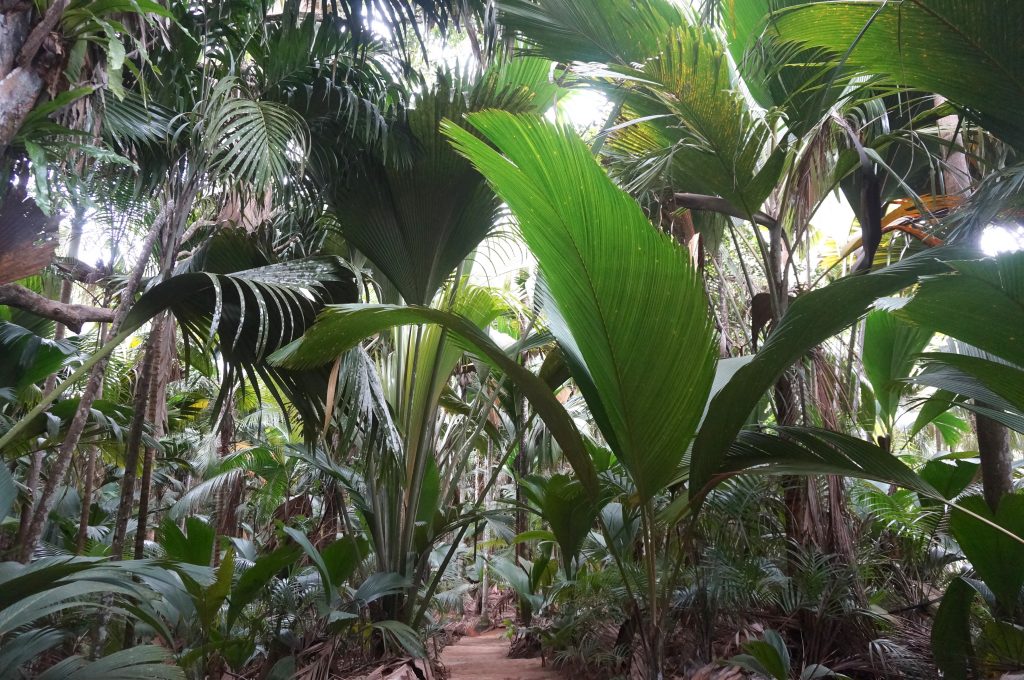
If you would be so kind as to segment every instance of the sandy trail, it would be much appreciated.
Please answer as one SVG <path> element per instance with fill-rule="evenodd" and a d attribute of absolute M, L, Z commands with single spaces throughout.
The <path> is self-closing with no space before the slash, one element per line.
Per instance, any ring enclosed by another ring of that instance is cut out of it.
<path fill-rule="evenodd" d="M 561 680 L 561 675 L 550 668 L 542 667 L 540 658 L 530 659 L 511 659 L 507 657 L 509 646 L 508 640 L 502 636 L 502 630 L 494 630 L 475 637 L 464 636 L 459 642 L 444 649 L 441 656 L 441 660 L 449 670 L 449 680 Z"/>

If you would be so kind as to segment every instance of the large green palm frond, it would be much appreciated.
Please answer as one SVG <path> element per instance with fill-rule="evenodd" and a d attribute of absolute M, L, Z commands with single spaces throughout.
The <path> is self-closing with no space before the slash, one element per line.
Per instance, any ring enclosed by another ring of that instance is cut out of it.
<path fill-rule="evenodd" d="M 878 299 L 913 285 L 923 276 L 948 272 L 946 261 L 972 256 L 973 250 L 950 246 L 945 246 L 911 256 L 897 263 L 865 275 L 845 277 L 825 287 L 800 296 L 791 304 L 783 318 L 753 360 L 739 370 L 713 398 L 693 447 L 690 472 L 690 497 L 698 499 L 705 491 L 720 468 L 726 451 L 741 429 L 760 398 L 784 372 L 814 346 L 849 326 L 867 312 Z"/>
<path fill-rule="evenodd" d="M 716 353 L 702 286 L 687 252 L 651 226 L 636 202 L 612 183 L 580 138 L 567 129 L 551 126 L 533 117 L 485 111 L 468 118 L 499 149 L 499 153 L 456 125 L 445 127 L 456 146 L 485 174 L 516 216 L 525 240 L 537 258 L 547 288 L 552 331 L 565 351 L 575 376 L 607 440 L 634 478 L 640 498 L 648 499 L 668 482 L 666 472 L 677 467 L 696 428 L 713 379 Z M 649 370 L 652 361 L 660 367 L 655 373 Z"/>
<path fill-rule="evenodd" d="M 20 676 L 22 671 L 29 672 L 31 663 L 65 640 L 71 632 L 53 628 L 62 625 L 56 615 L 88 616 L 104 610 L 116 617 L 137 619 L 151 625 L 166 644 L 174 639 L 154 604 L 157 590 L 150 585 L 156 583 L 175 589 L 181 586 L 170 585 L 178 579 L 162 566 L 149 561 L 109 562 L 93 558 L 63 556 L 44 558 L 28 564 L 0 562 L 0 582 L 6 594 L 0 598 L 0 658 L 5 672 Z M 60 678 L 185 678 L 181 668 L 167 664 L 169 657 L 165 649 L 154 646 L 142 646 L 108 655 L 90 663 L 78 655 L 69 657 L 34 677 L 55 679 Z M 210 571 L 203 568 L 181 568 L 199 581 L 206 582 Z M 100 596 L 111 598 L 105 605 Z"/>
<path fill-rule="evenodd" d="M 656 52 L 630 75 L 643 79 L 644 84 L 626 97 L 621 127 L 613 133 L 608 145 L 611 150 L 640 160 L 629 162 L 635 168 L 629 172 L 632 190 L 645 188 L 657 178 L 676 190 L 720 196 L 748 215 L 757 211 L 779 179 L 786 156 L 786 146 L 772 147 L 771 129 L 762 116 L 756 115 L 739 92 L 725 47 L 715 33 L 706 27 L 685 25 L 665 36 Z"/>
<path fill-rule="evenodd" d="M 778 10 L 770 20 L 779 40 L 804 47 L 826 49 L 851 67 L 870 73 L 884 73 L 903 86 L 943 95 L 962 108 L 963 113 L 1018 147 L 1024 144 L 1024 130 L 1019 113 L 1024 104 L 1024 48 L 1019 38 L 1020 26 L 1024 25 L 1024 5 L 1016 0 L 906 0 L 900 3 L 883 0 L 857 1 L 818 1 Z"/>
<path fill-rule="evenodd" d="M 917 355 L 922 352 L 932 337 L 932 333 L 908 323 L 885 310 L 875 310 L 868 314 L 865 321 L 862 356 L 865 373 L 872 386 L 886 433 L 891 433 L 895 423 L 900 400 L 906 388 L 904 381 L 912 372 Z"/>
<path fill-rule="evenodd" d="M 797 45 L 783 44 L 774 38 L 776 34 L 774 25 L 770 20 L 773 11 L 804 3 L 805 0 L 733 0 L 722 14 L 723 30 L 727 46 L 751 96 L 763 109 L 780 108 L 785 112 L 787 128 L 799 137 L 806 134 L 843 93 L 850 79 L 841 77 L 841 71 L 828 61 L 820 48 L 805 49 Z"/>
<path fill-rule="evenodd" d="M 745 213 L 754 213 L 777 183 L 786 157 L 786 147 L 771 148 L 771 130 L 761 114 L 756 114 L 741 93 L 725 45 L 717 33 L 671 3 L 655 0 L 633 3 L 613 2 L 583 3 L 573 0 L 514 1 L 501 4 L 503 23 L 523 36 L 536 53 L 561 61 L 599 61 L 610 66 L 600 86 L 608 89 L 610 98 L 622 101 L 621 115 L 606 147 L 614 161 L 615 172 L 632 192 L 664 188 L 720 196 Z"/>
<path fill-rule="evenodd" d="M 429 304 L 447 277 L 491 230 L 500 204 L 492 190 L 468 162 L 453 151 L 438 130 L 442 119 L 460 120 L 466 112 L 495 107 L 519 111 L 535 110 L 549 104 L 548 72 L 535 60 L 530 68 L 498 64 L 474 82 L 442 73 L 435 88 L 420 95 L 407 115 L 406 128 L 411 141 L 408 162 L 399 164 L 381 160 L 377 154 L 365 154 L 353 177 L 339 183 L 331 193 L 331 201 L 346 240 L 367 256 L 408 303 Z"/>
<path fill-rule="evenodd" d="M 499 20 L 505 27 L 524 39 L 533 52 L 564 63 L 589 62 L 628 64 L 645 59 L 659 52 L 661 38 L 682 22 L 682 13 L 670 0 L 635 0 L 629 3 L 618 0 L 501 0 L 498 4 Z"/>
<path fill-rule="evenodd" d="M 949 271 L 923 280 L 912 298 L 895 312 L 897 316 L 930 331 L 938 331 L 962 342 L 953 345 L 956 352 L 936 352 L 923 354 L 926 369 L 912 381 L 972 398 L 974 403 L 965 403 L 964 407 L 989 416 L 1015 429 L 1020 429 L 1020 416 L 1024 409 L 1024 346 L 1019 331 L 1024 323 L 1024 253 L 1016 252 L 993 258 L 949 262 Z"/>

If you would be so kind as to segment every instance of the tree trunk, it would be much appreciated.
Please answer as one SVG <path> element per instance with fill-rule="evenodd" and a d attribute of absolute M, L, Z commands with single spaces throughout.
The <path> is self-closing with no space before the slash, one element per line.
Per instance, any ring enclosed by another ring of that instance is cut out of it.
<path fill-rule="evenodd" d="M 81 510 L 76 541 L 76 553 L 80 554 L 84 551 L 87 539 L 92 500 L 95 490 L 96 464 L 99 457 L 99 452 L 97 447 L 90 445 L 84 475 L 83 490 L 81 496 Z"/>
<path fill-rule="evenodd" d="M 56 501 L 56 491 L 64 482 L 74 453 L 86 426 L 92 405 L 99 392 L 109 360 L 109 356 L 97 362 L 90 372 L 86 385 L 80 397 L 79 405 L 58 451 L 57 459 L 50 473 L 45 487 L 32 517 L 26 537 L 22 543 L 19 557 L 24 562 L 28 562 L 34 553 L 42 534 L 47 519 Z M 153 248 L 173 210 L 173 202 L 167 202 L 157 216 L 142 246 L 140 259 L 130 275 L 122 292 L 121 300 L 111 325 L 111 336 L 115 335 L 130 310 Z"/>
<path fill-rule="evenodd" d="M 133 414 L 126 440 L 124 465 L 119 504 L 116 515 L 111 548 L 112 559 L 120 560 L 123 556 L 128 521 L 134 506 L 136 479 L 138 470 L 139 452 L 146 418 L 146 414 L 158 351 L 158 329 L 154 326 L 146 345 L 144 358 L 135 387 L 133 402 Z"/>
<path fill-rule="evenodd" d="M 995 513 L 1003 496 L 1013 492 L 1012 475 L 1012 455 L 1007 428 L 1000 423 L 980 414 L 975 414 L 975 427 L 978 443 L 983 492 L 984 497 L 991 510 Z"/>
<path fill-rule="evenodd" d="M 515 530 L 517 535 L 524 533 L 528 528 L 528 516 L 525 508 L 526 500 L 520 481 L 531 472 L 531 464 L 527 452 L 526 412 L 527 404 L 526 399 L 517 394 L 516 405 L 517 403 L 516 426 L 518 442 L 518 451 L 515 463 L 517 478 L 515 486 L 515 491 L 517 505 L 515 515 Z M 517 598 L 517 619 L 520 625 L 526 626 L 530 625 L 532 617 L 532 608 L 521 598 Z M 521 559 L 529 560 L 531 556 L 529 552 L 529 547 L 525 541 L 519 541 L 516 545 L 516 553 L 517 562 Z"/>
<path fill-rule="evenodd" d="M 34 5 L 30 3 L 15 6 L 0 13 L 0 154 L 11 143 L 42 93 L 47 79 L 60 72 L 65 58 L 63 45 L 60 40 L 49 40 L 50 36 L 56 27 L 69 0 L 55 0 L 49 7 L 39 22 L 29 31 L 30 20 Z"/>
<path fill-rule="evenodd" d="M 158 317 L 151 334 L 157 335 L 155 374 L 150 385 L 149 404 L 147 416 L 153 427 L 153 438 L 158 441 L 163 436 L 167 410 L 166 403 L 166 392 L 173 355 L 175 331 L 173 318 L 166 312 Z M 153 468 L 155 464 L 156 447 L 146 447 L 139 493 L 139 505 L 134 554 L 135 559 L 142 559 L 144 550 L 149 518 Z"/>
<path fill-rule="evenodd" d="M 153 321 L 135 395 L 133 416 L 126 445 L 126 455 L 120 499 L 112 544 L 113 559 L 121 559 L 128 521 L 134 506 L 137 481 L 149 484 L 151 480 L 152 463 L 149 467 L 150 479 L 137 480 L 142 435 L 147 416 L 150 412 L 150 404 L 154 405 L 154 415 L 149 422 L 155 422 L 155 414 L 164 410 L 155 404 L 154 393 L 162 396 L 166 389 L 164 364 L 165 360 L 165 329 L 169 326 L 168 313 L 162 313 Z M 187 190 L 172 201 L 175 208 L 162 235 L 162 249 L 158 280 L 162 280 L 171 274 L 178 244 L 179 234 L 194 194 Z M 149 493 L 145 493 L 145 506 L 140 508 L 134 552 L 141 553 L 144 547 L 146 521 L 140 516 L 148 511 Z M 144 457 L 149 461 L 149 446 Z"/>
<path fill-rule="evenodd" d="M 42 91 L 44 83 L 41 77 L 34 68 L 17 67 L 0 81 L 0 154 L 6 149 L 20 129 L 25 119 L 34 107 Z"/>
<path fill-rule="evenodd" d="M 225 536 L 235 536 L 237 532 L 237 518 L 236 511 L 241 501 L 243 481 L 240 477 L 232 481 L 221 493 L 218 500 L 218 535 Z M 222 459 L 232 453 L 235 436 L 234 399 L 234 393 L 232 389 L 225 398 L 220 426 L 220 439 L 219 454 Z"/>

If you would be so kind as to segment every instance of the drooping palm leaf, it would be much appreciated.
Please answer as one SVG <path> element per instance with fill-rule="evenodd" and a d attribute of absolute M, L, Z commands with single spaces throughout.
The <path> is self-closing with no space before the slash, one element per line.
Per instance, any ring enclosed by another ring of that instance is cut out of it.
<path fill-rule="evenodd" d="M 723 471 L 776 474 L 835 474 L 896 484 L 915 491 L 929 498 L 942 499 L 942 494 L 897 458 L 874 444 L 843 434 L 815 428 L 797 427 L 784 427 L 777 430 L 778 434 L 744 431 L 731 446 L 723 466 Z"/>
<path fill-rule="evenodd" d="M 959 369 L 954 364 L 940 360 L 926 360 L 922 370 L 909 380 L 915 384 L 935 388 L 937 395 L 943 394 L 947 407 L 955 405 L 967 410 L 987 416 L 1018 432 L 1024 432 L 1024 412 L 1010 400 L 1019 402 L 1020 388 L 1013 381 L 1020 376 L 1020 371 L 1001 362 L 987 362 L 981 359 L 973 374 Z M 1008 394 L 1011 400 L 1005 399 L 986 384 L 985 380 L 992 380 L 1001 392 Z M 978 378 L 979 372 L 986 379 Z M 935 410 L 941 406 L 932 406 Z"/>
<path fill-rule="evenodd" d="M 565 351 L 575 377 L 608 442 L 633 477 L 640 497 L 646 500 L 668 483 L 667 471 L 677 467 L 697 425 L 713 379 L 716 355 L 702 287 L 687 252 L 652 227 L 634 200 L 614 185 L 575 133 L 531 118 L 496 111 L 470 115 L 469 121 L 500 149 L 499 153 L 454 124 L 445 127 L 457 148 L 481 170 L 515 214 L 524 237 L 538 261 L 551 302 L 548 310 L 553 333 Z M 651 361 L 662 368 L 651 373 Z"/>
<path fill-rule="evenodd" d="M 55 341 L 42 337 L 19 325 L 0 320 L 0 350 L 7 359 L 0 369 L 0 386 L 13 388 L 19 390 L 45 379 L 49 375 L 58 371 L 75 351 L 77 347 L 66 341 Z"/>
<path fill-rule="evenodd" d="M 1024 338 L 1021 330 L 1024 326 L 1024 252 L 1015 252 L 993 258 L 951 261 L 947 272 L 927 278 L 910 301 L 896 312 L 900 316 L 922 326 L 948 335 L 1019 366 L 1024 366 Z"/>
<path fill-rule="evenodd" d="M 62 660 L 37 677 L 41 680 L 184 680 L 186 676 L 183 668 L 168 663 L 172 658 L 169 650 L 163 647 L 154 645 L 142 645 L 115 652 L 91 662 L 80 656 L 72 656 Z"/>
<path fill-rule="evenodd" d="M 299 337 L 313 323 L 323 304 L 355 300 L 358 296 L 354 275 L 336 258 L 309 258 L 223 274 L 200 272 L 178 275 L 160 284 L 143 296 L 129 315 L 125 326 L 140 324 L 163 309 L 170 309 L 186 334 L 200 344 L 216 342 L 216 347 L 227 363 L 229 374 L 226 383 L 245 377 L 254 385 L 260 378 L 281 402 L 277 389 L 281 389 L 299 411 L 307 428 L 314 428 L 321 421 L 326 397 L 326 375 L 280 371 L 266 365 L 265 360 L 272 352 Z"/>
<path fill-rule="evenodd" d="M 359 294 L 351 271 L 336 258 L 310 258 L 225 274 L 193 272 L 170 278 L 146 293 L 128 314 L 118 334 L 96 352 L 0 437 L 0 449 L 23 435 L 53 401 L 153 316 L 168 309 L 174 314 L 185 333 L 201 344 L 215 345 L 225 359 L 229 373 L 219 399 L 225 398 L 228 384 L 245 376 L 253 386 L 261 379 L 278 401 L 283 402 L 278 389 L 285 391 L 300 412 L 307 428 L 322 421 L 327 378 L 324 374 L 281 372 L 263 362 L 270 353 L 298 337 L 312 324 L 320 308 L 327 302 L 354 301 Z"/>
<path fill-rule="evenodd" d="M 992 359 L 990 354 L 986 357 L 946 352 L 932 352 L 921 355 L 926 371 L 930 368 L 950 368 L 955 372 L 976 381 L 1008 404 L 1019 414 L 1024 413 L 1024 370 L 1005 362 Z"/>

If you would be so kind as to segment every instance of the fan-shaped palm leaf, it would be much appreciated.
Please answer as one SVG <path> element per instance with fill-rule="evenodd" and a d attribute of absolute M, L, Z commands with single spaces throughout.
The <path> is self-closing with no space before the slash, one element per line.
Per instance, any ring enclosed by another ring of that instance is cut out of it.
<path fill-rule="evenodd" d="M 410 160 L 397 166 L 368 154 L 353 177 L 333 190 L 330 201 L 338 216 L 345 239 L 366 255 L 396 288 L 407 303 L 428 305 L 439 288 L 459 263 L 480 243 L 494 225 L 499 203 L 491 189 L 470 164 L 453 151 L 438 129 L 442 119 L 460 120 L 466 112 L 492 107 L 523 111 L 550 104 L 537 98 L 525 76 L 535 77 L 539 89 L 549 91 L 546 71 L 509 68 L 500 64 L 483 74 L 474 85 L 461 78 L 443 74 L 434 90 L 421 94 L 407 116 L 407 131 L 411 139 Z"/>
<path fill-rule="evenodd" d="M 683 21 L 681 11 L 670 0 L 637 0 L 627 3 L 615 0 L 502 0 L 498 4 L 500 22 L 524 38 L 534 52 L 564 63 L 577 61 L 627 64 L 641 61 L 657 53 L 661 46 L 661 38 Z"/>
<path fill-rule="evenodd" d="M 923 350 L 933 334 L 902 321 L 890 312 L 877 310 L 868 314 L 865 323 L 863 351 L 863 362 L 866 375 L 870 381 L 880 409 L 880 414 L 887 432 L 891 432 L 905 384 L 901 382 L 911 374 L 917 354 Z"/>

